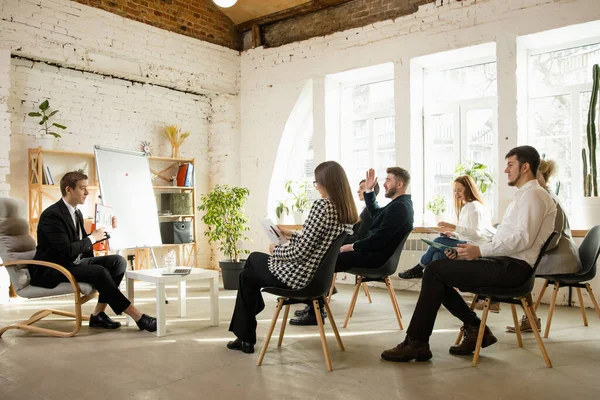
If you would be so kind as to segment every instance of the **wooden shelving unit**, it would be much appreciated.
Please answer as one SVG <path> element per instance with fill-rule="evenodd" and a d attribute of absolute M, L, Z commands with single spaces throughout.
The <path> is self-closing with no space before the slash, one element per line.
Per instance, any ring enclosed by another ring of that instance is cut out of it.
<path fill-rule="evenodd" d="M 94 154 L 89 153 L 54 150 L 45 150 L 40 147 L 28 149 L 28 158 L 29 212 L 30 233 L 35 237 L 40 215 L 44 209 L 44 199 L 54 202 L 58 201 L 61 197 L 59 181 L 67 171 L 74 170 L 73 165 L 84 163 L 87 167 L 86 173 L 88 177 L 90 196 L 96 201 L 99 189 Z M 189 163 L 195 166 L 193 158 L 180 159 L 176 158 L 150 156 L 148 159 L 153 180 L 153 187 L 156 193 L 170 192 L 179 193 L 191 193 L 193 214 L 185 215 L 157 215 L 163 221 L 179 220 L 184 221 L 191 221 L 194 241 L 186 244 L 164 244 L 161 248 L 170 249 L 175 249 L 179 251 L 178 257 L 181 264 L 188 265 L 191 258 L 196 254 L 196 225 L 195 216 L 196 204 L 194 187 L 170 186 L 171 177 L 177 174 L 178 166 L 184 163 Z M 150 264 L 149 249 L 138 249 L 134 251 L 136 255 L 137 268 L 148 268 Z M 44 176 L 44 168 L 47 164 L 50 167 L 55 184 L 43 184 Z"/>

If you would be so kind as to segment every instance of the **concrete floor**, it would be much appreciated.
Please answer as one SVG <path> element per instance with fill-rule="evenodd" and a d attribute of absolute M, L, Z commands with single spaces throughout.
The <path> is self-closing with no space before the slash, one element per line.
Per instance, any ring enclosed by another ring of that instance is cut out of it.
<path fill-rule="evenodd" d="M 328 338 L 334 371 L 329 373 L 325 367 L 317 328 L 288 326 L 282 349 L 277 349 L 276 340 L 271 342 L 262 367 L 255 365 L 276 302 L 273 296 L 266 297 L 267 308 L 259 317 L 257 353 L 251 355 L 229 350 L 224 346 L 233 336 L 227 331 L 236 292 L 220 290 L 220 327 L 209 327 L 208 292 L 206 287 L 190 285 L 188 289 L 188 318 L 177 319 L 176 289 L 168 288 L 168 297 L 173 299 L 167 309 L 167 337 L 159 338 L 130 326 L 114 331 L 94 330 L 84 327 L 75 338 L 62 339 L 43 337 L 15 330 L 8 331 L 0 340 L 0 400 L 75 399 L 81 400 L 104 399 L 357 399 L 532 399 L 600 399 L 598 376 L 600 369 L 600 322 L 592 309 L 588 309 L 589 327 L 583 327 L 579 309 L 562 307 L 555 312 L 550 338 L 545 342 L 555 368 L 546 368 L 532 333 L 524 335 L 524 349 L 517 348 L 515 336 L 504 332 L 504 326 L 513 323 L 509 307 L 504 305 L 501 314 L 490 314 L 489 325 L 499 339 L 497 344 L 483 350 L 478 368 L 471 368 L 471 357 L 452 356 L 448 352 L 456 337 L 460 324 L 444 308 L 440 311 L 430 345 L 435 357 L 429 362 L 400 364 L 381 361 L 380 352 L 404 340 L 404 332 L 399 332 L 387 291 L 371 288 L 373 304 L 368 304 L 366 297 L 361 296 L 348 328 L 341 329 L 351 294 L 350 286 L 339 284 L 340 293 L 333 298 L 332 307 L 347 351 L 340 352 L 332 333 Z M 69 297 L 61 297 L 43 301 L 26 301 L 0 306 L 0 325 L 26 319 L 34 310 L 44 307 L 69 309 Z M 155 315 L 154 289 L 139 283 L 136 287 L 136 303 L 144 312 Z M 418 293 L 398 291 L 397 296 L 407 326 L 414 308 Z M 69 329 L 71 323 L 57 318 L 40 325 Z M 544 323 L 548 308 L 543 306 L 539 313 Z M 85 313 L 91 313 L 93 303 L 84 306 Z"/>

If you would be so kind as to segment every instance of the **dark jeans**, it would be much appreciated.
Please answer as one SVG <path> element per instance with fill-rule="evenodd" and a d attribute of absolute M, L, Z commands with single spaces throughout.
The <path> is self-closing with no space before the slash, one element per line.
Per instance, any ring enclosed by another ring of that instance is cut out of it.
<path fill-rule="evenodd" d="M 98 303 L 106 303 L 111 307 L 115 314 L 121 314 L 131 303 L 118 288 L 123 278 L 127 266 L 127 262 L 122 256 L 116 255 L 110 255 L 108 256 L 82 258 L 79 264 L 69 266 L 67 268 L 78 282 L 89 283 L 99 292 Z M 56 279 L 56 285 L 61 282 L 68 282 L 67 278 L 62 273 L 55 271 L 57 273 L 45 278 Z"/>
<path fill-rule="evenodd" d="M 261 288 L 268 287 L 274 287 L 287 288 L 289 287 L 277 279 L 268 269 L 268 261 L 270 257 L 267 253 L 253 252 L 248 257 L 244 268 L 241 272 L 239 278 L 239 287 L 233 314 L 229 329 L 232 332 L 241 340 L 248 343 L 256 344 L 256 330 L 257 324 L 256 317 L 265 307 L 261 292 Z"/>
<path fill-rule="evenodd" d="M 421 290 L 407 333 L 412 338 L 419 341 L 428 342 L 433 329 L 438 310 L 443 303 L 449 312 L 462 321 L 464 325 L 478 325 L 480 320 L 454 288 L 505 287 L 513 287 L 521 285 L 531 276 L 532 268 L 526 262 L 508 257 L 496 257 L 494 258 L 480 258 L 472 261 L 458 260 L 441 260 L 435 261 L 428 265 L 424 272 Z"/>
<path fill-rule="evenodd" d="M 443 250 L 436 248 L 430 245 L 427 250 L 422 257 L 420 261 L 421 266 L 425 267 L 433 261 L 444 259 L 448 259 L 445 254 Z M 440 236 L 436 238 L 435 237 L 434 242 L 449 246 L 456 247 L 460 243 L 464 244 L 467 241 L 462 241 L 455 239 L 449 238 L 444 236 Z"/>

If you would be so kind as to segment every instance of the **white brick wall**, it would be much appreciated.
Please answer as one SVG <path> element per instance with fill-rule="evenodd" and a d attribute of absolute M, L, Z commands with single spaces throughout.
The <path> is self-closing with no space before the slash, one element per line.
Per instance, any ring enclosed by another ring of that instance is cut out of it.
<path fill-rule="evenodd" d="M 68 127 L 61 139 L 55 142 L 54 149 L 91 152 L 95 143 L 130 149 L 139 149 L 140 140 L 151 140 L 157 155 L 171 156 L 170 144 L 159 135 L 164 124 L 176 124 L 192 133 L 180 150 L 181 156 L 196 158 L 196 193 L 206 192 L 217 179 L 208 180 L 212 176 L 227 182 L 240 176 L 238 158 L 240 56 L 236 51 L 159 29 L 67 0 L 0 0 L 0 46 L 8 50 L 0 51 L 0 194 L 27 200 L 27 148 L 37 147 L 35 137 L 39 129 L 34 118 L 26 116 L 48 97 L 52 106 L 60 110 L 55 119 Z M 208 261 L 210 256 L 207 245 L 202 243 L 200 260 Z M 209 141 L 212 136 L 218 142 L 209 152 Z M 202 226 L 197 231 L 201 239 Z M 229 158 L 237 161 L 229 164 Z"/>
<path fill-rule="evenodd" d="M 410 149 L 411 116 L 410 103 L 410 60 L 416 57 L 495 41 L 498 59 L 498 81 L 499 91 L 498 118 L 502 141 L 498 151 L 500 163 L 504 159 L 505 150 L 517 145 L 516 80 L 514 53 L 517 35 L 524 35 L 600 19 L 600 2 L 596 0 L 439 0 L 419 8 L 417 13 L 398 18 L 394 21 L 382 21 L 363 27 L 274 48 L 256 48 L 242 54 L 241 107 L 241 184 L 252 189 L 249 207 L 252 219 L 267 214 L 269 182 L 279 142 L 291 110 L 298 97 L 298 87 L 302 87 L 307 80 L 320 80 L 329 74 L 390 62 L 395 62 L 396 96 L 396 126 L 398 163 L 414 170 L 418 166 L 411 166 Z M 263 250 L 262 232 L 254 231 L 252 236 L 257 250 Z M 500 194 L 500 204 L 504 205 L 513 193 L 507 189 Z M 325 121 L 314 121 L 315 126 L 325 126 Z M 323 113 L 314 113 L 314 118 L 324 118 Z M 315 138 L 314 142 L 326 142 L 321 138 Z M 600 280 L 595 289 L 600 292 Z M 317 104 L 324 104 L 321 98 Z"/>

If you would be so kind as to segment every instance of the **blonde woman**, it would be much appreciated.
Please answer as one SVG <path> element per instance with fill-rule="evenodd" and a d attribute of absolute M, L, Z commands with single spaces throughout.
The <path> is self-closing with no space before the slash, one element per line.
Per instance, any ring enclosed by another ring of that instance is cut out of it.
<path fill-rule="evenodd" d="M 448 246 L 456 247 L 460 243 L 472 243 L 477 245 L 489 242 L 492 236 L 493 228 L 491 224 L 491 217 L 489 211 L 485 206 L 482 197 L 473 178 L 467 175 L 462 175 L 454 179 L 454 188 L 455 208 L 458 221 L 456 225 L 443 221 L 437 224 L 441 235 L 433 241 Z M 424 268 L 433 261 L 447 258 L 443 250 L 430 246 L 422 257 L 419 264 L 412 268 L 399 273 L 399 277 L 405 279 L 422 278 Z"/>

